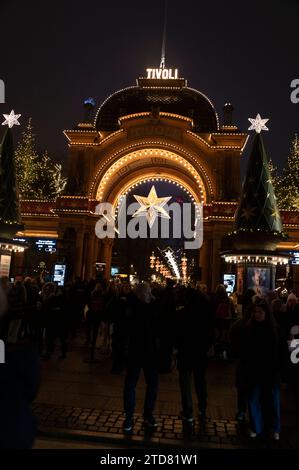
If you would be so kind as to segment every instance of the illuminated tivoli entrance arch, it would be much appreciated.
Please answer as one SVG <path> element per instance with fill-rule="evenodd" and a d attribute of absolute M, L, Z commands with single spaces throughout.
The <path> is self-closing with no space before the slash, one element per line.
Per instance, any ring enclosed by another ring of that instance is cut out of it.
<path fill-rule="evenodd" d="M 133 186 L 141 180 L 155 178 L 172 181 L 176 184 L 186 188 L 197 202 L 207 203 L 213 193 L 211 181 L 203 169 L 198 170 L 199 165 L 195 162 L 191 162 L 177 153 L 161 148 L 141 148 L 141 149 L 125 154 L 109 163 L 104 167 L 99 169 L 91 188 L 90 196 L 95 198 L 96 200 L 110 202 L 115 205 L 120 196 L 125 193 Z"/>
<path fill-rule="evenodd" d="M 186 190 L 194 202 L 202 202 L 204 206 L 204 244 L 198 255 L 198 261 L 202 274 L 202 280 L 212 287 L 220 281 L 220 261 L 219 252 L 222 236 L 228 232 L 232 224 L 235 205 L 240 189 L 239 171 L 240 167 L 240 157 L 247 141 L 247 135 L 239 131 L 232 123 L 230 105 L 225 106 L 225 120 L 221 127 L 214 106 L 206 96 L 198 91 L 188 87 L 186 81 L 173 75 L 167 78 L 139 78 L 136 86 L 121 90 L 108 97 L 94 115 L 94 105 L 91 99 L 85 102 L 85 120 L 72 129 L 64 131 L 69 143 L 67 195 L 59 199 L 55 213 L 58 217 L 58 234 L 60 242 L 60 252 L 68 262 L 73 275 L 88 278 L 95 275 L 96 263 L 105 263 L 105 276 L 109 278 L 112 247 L 112 240 L 100 240 L 95 237 L 95 225 L 98 217 L 95 213 L 95 208 L 99 202 L 109 202 L 116 206 L 119 198 L 140 182 L 145 180 L 170 181 Z M 70 250 L 64 242 L 71 230 L 74 241 Z M 209 269 L 213 262 L 213 272 Z"/>

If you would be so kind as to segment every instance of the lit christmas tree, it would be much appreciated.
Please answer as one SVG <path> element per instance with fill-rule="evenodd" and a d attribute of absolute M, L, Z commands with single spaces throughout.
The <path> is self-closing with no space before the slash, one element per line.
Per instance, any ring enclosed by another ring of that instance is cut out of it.
<path fill-rule="evenodd" d="M 12 132 L 9 126 L 5 129 L 0 142 L 0 238 L 11 236 L 23 227 L 21 224 L 21 217 L 19 207 L 19 195 L 16 180 Z"/>
<path fill-rule="evenodd" d="M 35 138 L 30 118 L 23 135 L 22 139 L 17 148 L 15 155 L 17 177 L 20 194 L 22 199 L 54 199 L 59 196 L 64 189 L 66 184 L 66 179 L 62 175 L 62 169 L 61 165 L 52 161 L 47 152 L 40 157 L 36 149 Z"/>
<path fill-rule="evenodd" d="M 55 163 L 53 162 L 46 151 L 37 162 L 37 179 L 36 181 L 38 184 L 35 189 L 35 194 L 38 199 L 44 199 L 45 197 L 48 199 L 54 199 L 64 190 L 66 183 L 66 179 L 62 175 L 62 168 L 61 164 Z"/>
<path fill-rule="evenodd" d="M 293 138 L 290 154 L 287 160 L 287 164 L 283 171 L 282 176 L 274 179 L 273 184 L 274 182 L 275 192 L 279 208 L 286 209 L 299 209 L 299 142 L 298 135 L 295 135 L 294 140 Z"/>
<path fill-rule="evenodd" d="M 268 233 L 282 234 L 282 226 L 280 216 L 277 205 L 269 169 L 268 161 L 261 134 L 257 133 L 254 139 L 251 152 L 249 159 L 246 177 L 244 182 L 240 201 L 236 215 L 235 226 L 236 231 L 252 232 L 254 233 L 258 231 Z"/>
<path fill-rule="evenodd" d="M 30 118 L 28 123 L 22 134 L 22 140 L 19 144 L 15 152 L 15 158 L 17 178 L 20 194 L 23 199 L 32 199 L 36 197 L 34 189 L 37 178 L 37 168 L 38 154 L 35 147 L 35 136 L 32 131 L 33 130 Z"/>
<path fill-rule="evenodd" d="M 247 172 L 243 185 L 239 203 L 235 216 L 234 230 L 232 234 L 232 239 L 235 247 L 253 249 L 263 247 L 263 249 L 273 249 L 276 242 L 285 237 L 283 230 L 279 211 L 270 173 L 268 160 L 260 130 L 268 130 L 265 124 L 268 120 L 262 119 L 259 114 L 256 119 L 249 118 L 252 125 L 248 130 L 255 130 L 256 132 L 248 162 Z"/>

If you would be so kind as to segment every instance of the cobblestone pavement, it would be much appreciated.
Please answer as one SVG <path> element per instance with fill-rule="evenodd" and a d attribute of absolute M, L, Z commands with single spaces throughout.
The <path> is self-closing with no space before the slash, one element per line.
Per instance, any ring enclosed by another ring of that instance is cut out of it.
<path fill-rule="evenodd" d="M 90 364 L 85 361 L 88 351 L 82 345 L 80 339 L 73 344 L 66 361 L 58 361 L 59 352 L 51 360 L 42 362 L 42 380 L 39 394 L 33 406 L 34 413 L 37 417 L 40 436 L 86 441 L 103 442 L 108 445 L 153 446 L 222 447 L 271 447 L 274 443 L 263 441 L 250 441 L 247 437 L 247 428 L 239 426 L 235 419 L 235 409 L 236 397 L 234 383 L 234 363 L 210 361 L 207 374 L 208 392 L 208 407 L 205 428 L 200 427 L 197 419 L 192 435 L 183 432 L 180 416 L 181 406 L 177 372 L 161 376 L 159 394 L 156 408 L 157 428 L 153 434 L 149 434 L 143 427 L 142 412 L 145 383 L 141 376 L 137 389 L 137 398 L 134 428 L 132 436 L 124 436 L 122 429 L 123 420 L 122 403 L 123 374 L 118 376 L 111 375 L 111 358 L 98 348 L 98 363 Z M 286 448 L 299 448 L 298 409 L 290 391 L 285 388 L 282 392 L 282 439 L 275 446 Z M 194 408 L 196 408 L 196 399 L 194 395 Z"/>
<path fill-rule="evenodd" d="M 67 431 L 84 431 L 82 437 L 90 435 L 95 438 L 98 436 L 99 440 L 104 437 L 110 436 L 118 440 L 130 441 L 134 443 L 141 443 L 146 440 L 154 444 L 165 444 L 173 445 L 173 441 L 179 441 L 180 445 L 185 445 L 187 440 L 189 445 L 204 444 L 208 443 L 221 445 L 224 444 L 237 445 L 241 443 L 240 436 L 240 432 L 236 421 L 206 419 L 205 430 L 200 429 L 199 423 L 196 423 L 191 436 L 189 432 L 183 433 L 182 421 L 178 416 L 168 415 L 160 415 L 157 419 L 157 428 L 154 433 L 147 432 L 143 425 L 143 420 L 141 414 L 136 414 L 134 423 L 134 427 L 132 435 L 126 437 L 123 433 L 122 427 L 124 418 L 123 414 L 117 411 L 113 411 L 73 407 L 56 407 L 52 405 L 42 404 L 34 404 L 34 411 L 41 430 L 54 429 L 59 430 L 67 434 Z"/>
<path fill-rule="evenodd" d="M 122 413 L 115 411 L 102 410 L 72 407 L 57 407 L 53 405 L 41 404 L 34 404 L 34 412 L 38 420 L 40 435 L 53 436 L 77 440 L 99 442 L 113 444 L 130 444 L 137 447 L 146 445 L 151 446 L 201 447 L 206 448 L 214 447 L 219 448 L 254 448 L 258 447 L 287 448 L 299 448 L 299 436 L 293 434 L 290 429 L 285 432 L 280 442 L 276 443 L 270 440 L 248 440 L 246 425 L 240 426 L 235 420 L 214 420 L 208 417 L 203 428 L 198 421 L 191 432 L 183 432 L 182 420 L 178 416 L 168 415 L 160 415 L 157 420 L 157 428 L 153 433 L 144 429 L 142 415 L 136 413 L 132 435 L 124 435 L 122 428 L 124 418 Z"/>

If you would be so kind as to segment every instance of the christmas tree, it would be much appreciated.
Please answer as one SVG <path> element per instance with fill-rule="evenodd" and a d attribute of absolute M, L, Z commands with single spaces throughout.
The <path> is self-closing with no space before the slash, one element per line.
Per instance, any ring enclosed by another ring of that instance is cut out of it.
<path fill-rule="evenodd" d="M 277 198 L 279 207 L 285 209 L 295 209 L 299 210 L 299 142 L 298 135 L 295 135 L 294 140 L 293 138 L 290 154 L 287 160 L 287 164 L 283 171 L 282 176 L 277 178 L 274 183 L 275 185 L 275 191 Z"/>
<path fill-rule="evenodd" d="M 38 161 L 36 165 L 37 177 L 36 181 L 37 185 L 34 189 L 34 193 L 38 199 L 44 199 L 45 197 L 49 199 L 54 199 L 64 190 L 66 183 L 66 179 L 62 175 L 62 168 L 61 164 L 55 163 L 53 162 L 46 151 Z"/>
<path fill-rule="evenodd" d="M 17 176 L 20 193 L 22 199 L 54 199 L 60 195 L 64 189 L 66 184 L 66 179 L 62 174 L 62 167 L 59 163 L 54 163 L 46 151 L 41 157 L 36 149 L 35 137 L 30 118 L 21 140 L 15 153 Z"/>
<path fill-rule="evenodd" d="M 255 136 L 251 153 L 249 159 L 246 177 L 243 185 L 240 202 L 237 211 L 235 221 L 235 233 L 241 232 L 256 233 L 258 232 L 276 235 L 282 235 L 282 225 L 270 173 L 268 161 L 261 134 L 257 133 Z"/>
<path fill-rule="evenodd" d="M 276 165 L 274 165 L 273 161 L 270 157 L 269 162 L 269 168 L 270 176 L 273 186 L 277 200 L 278 203 L 278 200 L 276 190 L 280 183 L 281 177 L 279 174 L 278 169 Z"/>
<path fill-rule="evenodd" d="M 19 207 L 19 197 L 16 179 L 16 175 L 14 158 L 13 139 L 11 130 L 8 126 L 4 131 L 0 146 L 0 237 L 4 238 L 12 236 L 12 235 L 22 228 L 21 221 L 21 217 Z"/>
<path fill-rule="evenodd" d="M 36 185 L 37 177 L 37 168 L 38 154 L 35 147 L 35 135 L 33 134 L 33 130 L 31 122 L 31 119 L 29 119 L 28 123 L 22 135 L 23 139 L 19 144 L 15 152 L 15 156 L 17 177 L 20 194 L 23 199 L 32 199 L 36 197 L 34 186 Z"/>

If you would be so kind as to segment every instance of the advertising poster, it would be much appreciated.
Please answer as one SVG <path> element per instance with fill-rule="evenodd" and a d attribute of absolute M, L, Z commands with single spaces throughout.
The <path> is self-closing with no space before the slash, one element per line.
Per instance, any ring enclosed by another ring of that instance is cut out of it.
<path fill-rule="evenodd" d="M 7 255 L 1 255 L 0 262 L 0 278 L 3 277 L 9 277 L 10 268 L 11 260 L 11 256 Z"/>
<path fill-rule="evenodd" d="M 258 295 L 262 296 L 266 294 L 270 289 L 271 280 L 270 275 L 270 268 L 252 267 L 247 268 L 247 288 L 253 290 Z"/>
<path fill-rule="evenodd" d="M 235 280 L 236 276 L 233 274 L 224 274 L 223 281 L 225 287 L 228 294 L 230 295 L 234 292 L 235 286 Z"/>
<path fill-rule="evenodd" d="M 55 264 L 54 269 L 54 275 L 53 280 L 60 286 L 64 286 L 65 281 L 66 265 L 62 264 Z"/>

